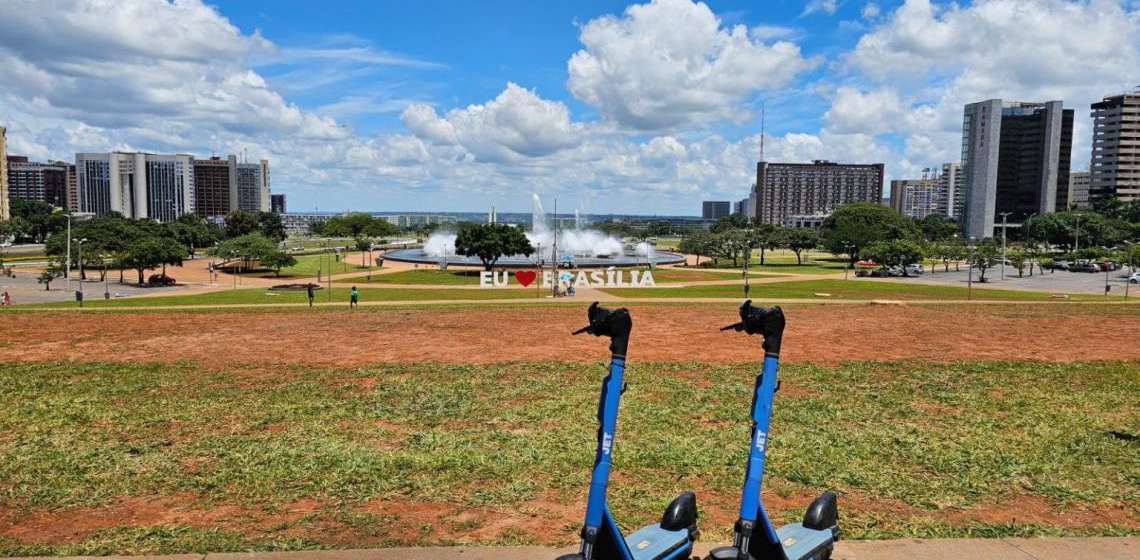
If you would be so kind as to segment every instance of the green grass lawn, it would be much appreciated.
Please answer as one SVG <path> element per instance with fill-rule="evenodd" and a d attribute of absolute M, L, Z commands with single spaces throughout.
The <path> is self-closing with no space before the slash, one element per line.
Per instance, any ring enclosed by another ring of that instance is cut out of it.
<path fill-rule="evenodd" d="M 195 305 L 272 304 L 297 303 L 307 303 L 307 294 L 303 291 L 284 291 L 276 292 L 263 288 L 241 288 L 193 295 L 127 298 L 108 300 L 90 300 L 84 303 L 86 308 L 149 307 Z M 469 289 L 461 290 L 437 289 L 412 289 L 361 287 L 361 302 L 379 301 L 477 300 L 514 299 L 532 299 L 536 296 L 532 291 L 524 290 Z M 319 303 L 330 301 L 348 304 L 351 286 L 334 284 L 330 297 L 327 288 L 315 291 L 315 301 Z M 57 302 L 48 304 L 31 304 L 21 308 L 76 308 L 75 302 Z"/>
<path fill-rule="evenodd" d="M 596 394 L 604 364 L 381 365 L 336 369 L 265 365 L 212 370 L 195 364 L 6 363 L 0 369 L 0 504 L 11 527 L 40 512 L 67 511 L 69 515 L 129 499 L 152 499 L 178 508 L 163 520 L 114 523 L 60 543 L 0 537 L 0 555 L 102 555 L 441 544 L 569 544 L 575 541 L 594 451 Z M 1005 362 L 943 364 L 870 362 L 825 369 L 807 364 L 785 365 L 773 420 L 765 481 L 770 514 L 781 523 L 798 519 L 811 496 L 827 488 L 839 492 L 845 538 L 1140 534 L 1140 523 L 1077 516 L 1091 521 L 1066 528 L 1039 523 L 993 523 L 982 511 L 1019 512 L 1022 503 L 1044 504 L 1055 511 L 1079 512 L 1088 508 L 1134 513 L 1140 498 L 1140 474 L 1135 440 L 1140 434 L 1140 362 L 1062 364 Z M 671 496 L 686 489 L 699 490 L 704 540 L 727 540 L 744 467 L 754 365 L 644 364 L 631 364 L 616 447 L 610 505 L 628 529 L 657 516 Z M 537 523 L 476 535 L 490 513 Z M 194 511 L 237 507 L 236 519 L 188 522 Z M 302 499 L 312 511 L 272 523 Z M 565 505 L 564 513 L 535 510 L 534 501 Z M 435 507 L 426 519 L 412 511 L 425 504 Z M 476 512 L 464 522 L 452 521 L 463 511 Z M 374 499 L 389 505 L 379 510 L 367 506 Z M 709 507 L 723 514 L 711 525 Z"/>
<path fill-rule="evenodd" d="M 442 271 L 430 269 L 409 270 L 385 274 L 373 274 L 371 280 L 365 275 L 341 279 L 334 282 L 341 283 L 416 284 L 439 284 L 478 285 L 481 271 L 476 269 L 466 269 Z M 739 279 L 740 273 L 692 269 L 658 268 L 652 272 L 656 283 L 688 282 Z M 628 281 L 630 271 L 635 269 L 628 268 L 624 269 Z M 645 272 L 644 267 L 635 270 Z"/>
<path fill-rule="evenodd" d="M 282 269 L 280 276 L 281 279 L 316 278 L 318 270 L 322 271 L 322 275 L 328 273 L 331 267 L 332 274 L 340 274 L 357 271 L 366 271 L 369 267 L 360 265 L 360 252 L 353 252 L 346 256 L 343 252 L 339 263 L 335 257 L 327 253 L 296 256 L 297 262 L 295 266 Z M 257 270 L 251 274 L 256 277 L 269 278 L 279 277 L 271 270 Z"/>
<path fill-rule="evenodd" d="M 831 279 L 752 284 L 750 288 L 750 298 L 816 298 L 815 293 L 831 293 L 830 299 L 887 299 L 908 300 L 915 299 L 938 300 L 965 300 L 968 296 L 968 288 L 926 284 L 908 283 L 904 278 L 890 281 L 852 280 Z M 607 288 L 602 291 L 618 296 L 631 298 L 646 297 L 722 298 L 743 297 L 742 284 L 647 289 L 627 288 Z M 1050 299 L 1051 293 L 981 288 L 973 288 L 973 298 L 980 300 L 1030 300 L 1045 301 Z M 1104 296 L 1082 294 L 1070 295 L 1069 301 L 1105 301 Z M 1109 299 L 1123 299 L 1115 296 Z"/>

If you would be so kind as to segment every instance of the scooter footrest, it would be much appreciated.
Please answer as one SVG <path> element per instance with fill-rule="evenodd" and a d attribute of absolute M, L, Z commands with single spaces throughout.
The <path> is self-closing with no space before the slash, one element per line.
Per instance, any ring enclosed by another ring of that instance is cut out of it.
<path fill-rule="evenodd" d="M 740 550 L 735 547 L 720 547 L 711 550 L 709 554 L 706 558 L 706 560 L 742 560 Z"/>

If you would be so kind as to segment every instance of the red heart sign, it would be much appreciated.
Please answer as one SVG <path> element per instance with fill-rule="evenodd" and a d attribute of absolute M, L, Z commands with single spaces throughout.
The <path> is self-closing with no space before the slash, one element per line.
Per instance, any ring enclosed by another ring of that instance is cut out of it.
<path fill-rule="evenodd" d="M 536 277 L 536 272 L 529 270 L 521 270 L 514 273 L 517 281 L 523 286 L 526 287 L 534 281 Z"/>

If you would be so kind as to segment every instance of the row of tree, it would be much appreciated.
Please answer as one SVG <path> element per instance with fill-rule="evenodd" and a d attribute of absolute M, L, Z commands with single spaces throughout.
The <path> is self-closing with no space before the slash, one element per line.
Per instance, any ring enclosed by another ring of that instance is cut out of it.
<path fill-rule="evenodd" d="M 309 233 L 313 235 L 332 237 L 350 237 L 354 238 L 367 237 L 380 237 L 397 235 L 401 229 L 383 218 L 377 218 L 365 213 L 349 213 L 351 214 L 333 216 L 323 221 L 316 221 L 310 224 Z"/>

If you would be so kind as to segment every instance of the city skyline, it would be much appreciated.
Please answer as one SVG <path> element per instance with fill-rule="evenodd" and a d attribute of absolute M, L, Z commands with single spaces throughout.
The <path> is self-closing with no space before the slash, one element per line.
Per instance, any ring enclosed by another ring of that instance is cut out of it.
<path fill-rule="evenodd" d="M 274 165 L 274 193 L 287 194 L 292 209 L 478 211 L 494 205 L 505 211 L 524 211 L 533 192 L 589 213 L 694 214 L 702 200 L 738 200 L 748 193 L 760 155 L 759 104 L 767 110 L 766 160 L 773 162 L 885 163 L 886 180 L 916 178 L 924 168 L 958 160 L 962 105 L 996 97 L 1037 101 L 1059 99 L 1075 111 L 1072 170 L 1088 170 L 1092 133 L 1089 105 L 1135 86 L 1140 45 L 1118 37 L 1140 37 L 1140 13 L 1134 3 L 988 0 L 959 5 L 918 1 L 777 3 L 760 7 L 741 1 L 659 0 L 645 4 L 593 1 L 563 7 L 491 2 L 477 6 L 344 4 L 322 12 L 289 2 L 254 7 L 243 3 L 147 0 L 119 3 L 71 0 L 44 11 L 32 2 L 11 1 L 0 27 L 0 56 L 15 78 L 0 84 L 0 124 L 8 127 L 8 152 L 38 161 L 59 160 L 79 152 L 138 151 L 197 154 L 258 153 Z M 142 34 L 161 33 L 170 39 L 159 48 L 113 31 L 135 20 Z M 688 35 L 669 32 L 675 21 L 689 22 Z M 95 63 L 91 53 L 117 65 L 113 70 Z M 1092 28 L 1104 30 L 1091 38 L 1079 31 Z"/>

